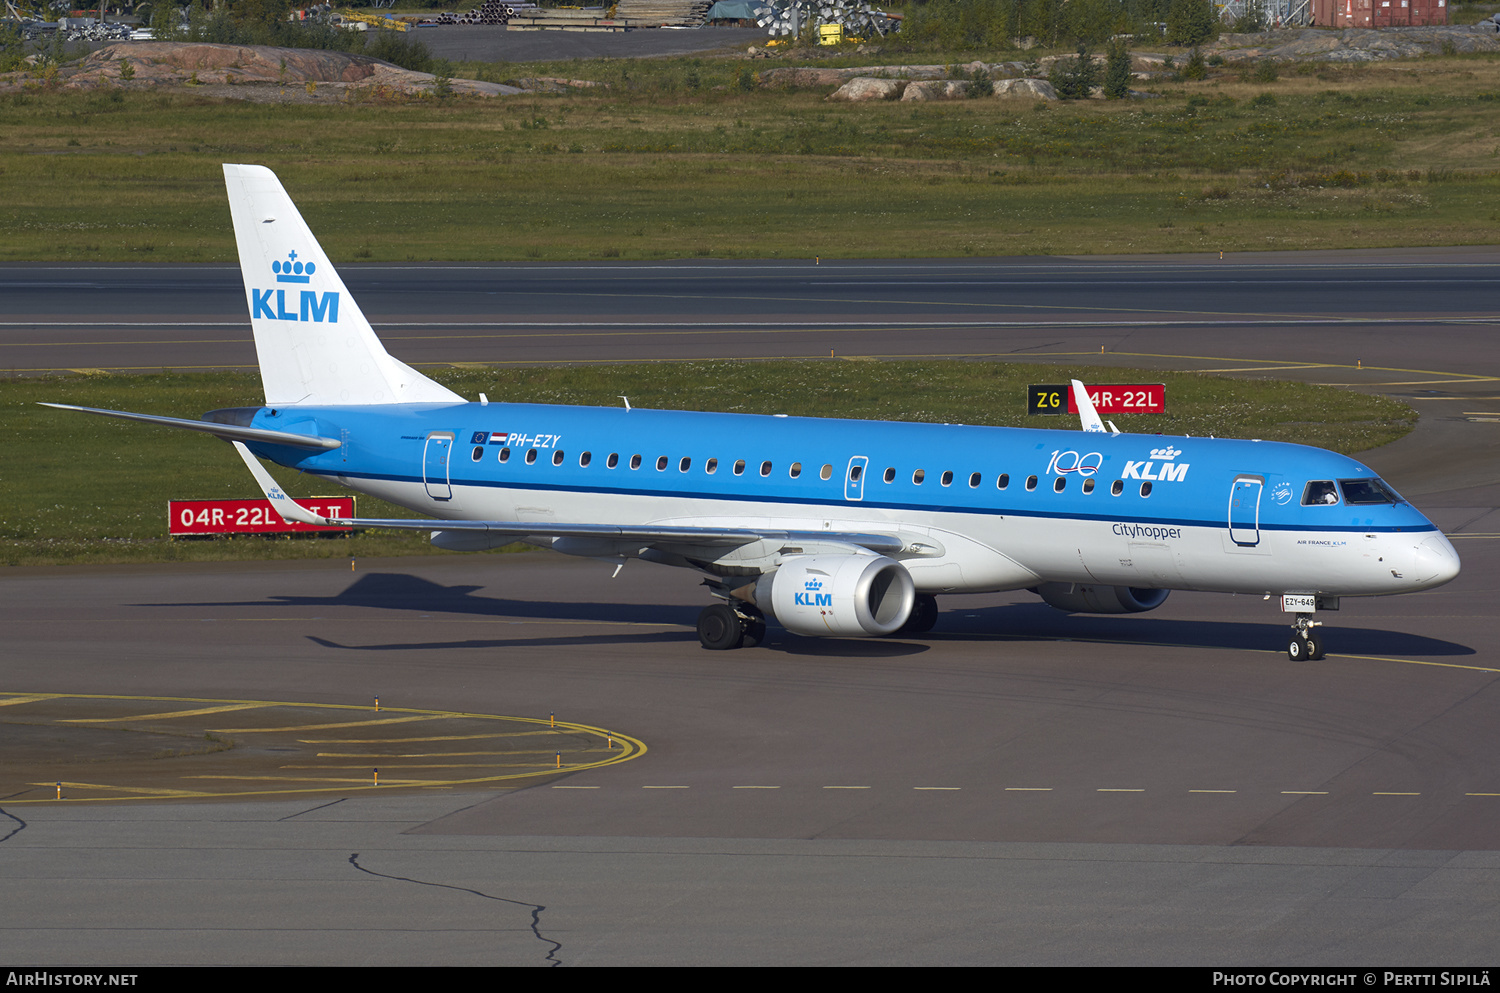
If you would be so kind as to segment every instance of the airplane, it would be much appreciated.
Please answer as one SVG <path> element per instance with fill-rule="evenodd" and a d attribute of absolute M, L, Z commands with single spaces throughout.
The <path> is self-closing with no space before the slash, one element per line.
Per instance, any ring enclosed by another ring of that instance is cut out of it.
<path fill-rule="evenodd" d="M 230 442 L 284 520 L 323 525 L 424 530 L 438 549 L 479 550 L 520 542 L 621 565 L 631 558 L 699 571 L 715 602 L 701 610 L 696 631 L 703 647 L 723 651 L 762 643 L 769 618 L 796 635 L 834 637 L 914 636 L 935 627 L 938 595 L 1024 590 L 1067 612 L 1136 613 L 1160 607 L 1172 589 L 1275 596 L 1294 618 L 1286 654 L 1295 661 L 1325 656 L 1317 611 L 1337 609 L 1340 597 L 1407 593 L 1446 584 L 1459 573 L 1459 556 L 1441 531 L 1367 467 L 1341 454 L 1288 443 L 1123 433 L 1102 421 L 1081 382 L 1071 385 L 1084 431 L 653 410 L 633 407 L 591 407 L 468 401 L 388 354 L 274 173 L 261 165 L 223 165 L 265 397 L 264 406 L 209 410 L 200 421 L 56 404 L 50 406 L 205 432 Z M 324 517 L 301 505 L 274 482 L 260 458 L 429 515 L 429 520 Z"/>

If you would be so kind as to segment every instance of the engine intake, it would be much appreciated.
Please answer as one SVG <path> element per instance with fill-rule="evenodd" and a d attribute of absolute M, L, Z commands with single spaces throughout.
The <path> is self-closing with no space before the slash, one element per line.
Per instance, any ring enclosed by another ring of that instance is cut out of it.
<path fill-rule="evenodd" d="M 797 556 L 786 559 L 776 572 L 761 575 L 754 588 L 755 603 L 795 634 L 807 636 L 861 637 L 889 635 L 899 629 L 908 619 L 915 601 L 915 584 L 909 572 L 898 562 L 885 556 L 863 555 L 839 555 L 835 556 Z"/>
<path fill-rule="evenodd" d="M 1077 613 L 1131 613 L 1148 611 L 1160 606 L 1169 594 L 1170 590 L 1066 583 L 1045 583 L 1033 589 L 1046 603 L 1061 610 Z"/>

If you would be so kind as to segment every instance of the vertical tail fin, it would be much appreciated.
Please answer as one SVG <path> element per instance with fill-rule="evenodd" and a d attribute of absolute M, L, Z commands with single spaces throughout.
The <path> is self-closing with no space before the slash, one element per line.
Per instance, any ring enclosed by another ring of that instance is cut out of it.
<path fill-rule="evenodd" d="M 429 402 L 463 402 L 462 398 L 388 354 L 273 172 L 263 166 L 224 164 L 224 174 L 267 405 L 279 406 L 310 405 L 360 405 Z"/>

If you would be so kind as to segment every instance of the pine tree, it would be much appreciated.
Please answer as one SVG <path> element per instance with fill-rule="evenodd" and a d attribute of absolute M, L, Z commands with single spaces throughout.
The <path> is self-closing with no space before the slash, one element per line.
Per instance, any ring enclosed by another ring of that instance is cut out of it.
<path fill-rule="evenodd" d="M 1131 79 L 1131 58 L 1123 41 L 1115 40 L 1109 47 L 1103 86 L 1104 96 L 1109 99 L 1120 99 L 1128 96 Z"/>
<path fill-rule="evenodd" d="M 1217 24 L 1211 0 L 1174 0 L 1168 10 L 1166 22 L 1168 45 L 1195 46 L 1214 36 Z"/>
<path fill-rule="evenodd" d="M 1049 80 L 1061 99 L 1085 99 L 1089 97 L 1093 87 L 1098 83 L 1098 66 L 1089 54 L 1086 44 L 1079 44 L 1075 59 L 1069 60 L 1060 59 L 1054 62 L 1049 73 Z"/>

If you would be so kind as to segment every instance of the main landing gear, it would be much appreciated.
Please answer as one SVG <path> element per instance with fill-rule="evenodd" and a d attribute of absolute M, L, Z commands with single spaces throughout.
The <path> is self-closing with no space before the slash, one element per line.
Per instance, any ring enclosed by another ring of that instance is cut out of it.
<path fill-rule="evenodd" d="M 746 603 L 731 607 L 726 601 L 707 606 L 700 614 L 697 623 L 697 633 L 704 648 L 715 650 L 727 650 L 745 647 L 754 647 L 764 640 L 766 632 L 766 622 L 760 611 Z"/>
<path fill-rule="evenodd" d="M 938 619 L 938 607 L 935 595 L 918 593 L 915 597 L 911 613 L 902 627 L 893 632 L 889 637 L 908 637 L 927 633 L 932 630 Z"/>
<path fill-rule="evenodd" d="M 1311 613 L 1297 613 L 1292 629 L 1292 634 L 1287 650 L 1289 659 L 1295 662 L 1317 660 L 1322 660 L 1325 654 L 1323 638 L 1316 628 L 1321 626 L 1321 622 L 1315 621 Z"/>

